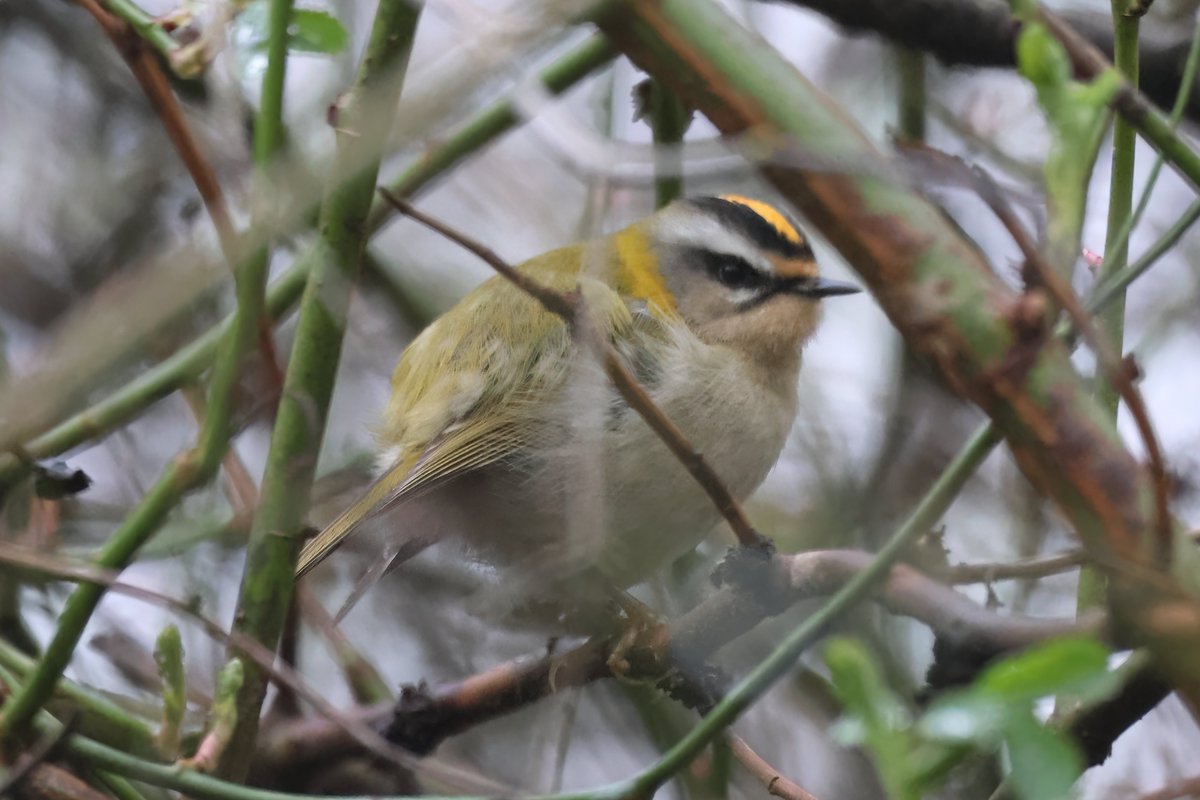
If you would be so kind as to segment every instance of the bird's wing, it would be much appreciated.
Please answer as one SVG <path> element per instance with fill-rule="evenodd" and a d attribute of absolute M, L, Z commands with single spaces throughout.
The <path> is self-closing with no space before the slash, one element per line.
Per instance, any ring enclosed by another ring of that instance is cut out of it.
<path fill-rule="evenodd" d="M 531 431 L 542 418 L 529 407 L 544 408 L 565 382 L 572 365 L 572 335 L 563 321 L 498 276 L 474 291 L 417 337 L 405 352 L 392 378 L 393 389 L 379 433 L 381 449 L 393 455 L 391 466 L 365 493 L 301 550 L 297 571 L 300 576 L 320 562 L 363 521 L 446 481 L 509 456 L 528 443 Z M 635 324 L 629 308 L 617 293 L 599 281 L 584 280 L 583 292 L 591 316 L 609 336 L 620 340 Z M 578 279 L 553 269 L 539 268 L 539 259 L 521 267 L 535 278 L 558 289 L 573 290 Z"/>

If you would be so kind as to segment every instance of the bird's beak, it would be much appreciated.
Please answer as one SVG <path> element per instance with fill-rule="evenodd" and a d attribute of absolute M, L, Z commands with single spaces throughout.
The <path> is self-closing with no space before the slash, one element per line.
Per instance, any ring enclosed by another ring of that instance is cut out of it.
<path fill-rule="evenodd" d="M 798 281 L 788 288 L 790 292 L 802 296 L 816 299 L 833 296 L 854 294 L 863 291 L 858 287 L 851 283 L 821 278 L 806 279 L 802 282 Z"/>

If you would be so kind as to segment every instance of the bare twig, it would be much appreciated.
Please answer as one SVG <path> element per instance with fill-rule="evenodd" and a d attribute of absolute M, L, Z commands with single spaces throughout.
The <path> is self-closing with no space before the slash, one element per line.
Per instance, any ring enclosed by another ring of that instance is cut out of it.
<path fill-rule="evenodd" d="M 1073 550 L 1064 553 L 1030 558 L 1012 562 L 1006 562 L 952 565 L 935 573 L 936 577 L 952 584 L 989 583 L 1006 580 L 1036 579 L 1067 571 L 1087 563 L 1088 559 L 1084 550 Z"/>
<path fill-rule="evenodd" d="M 391 696 L 387 683 L 367 658 L 356 649 L 326 610 L 313 595 L 309 582 L 302 582 L 297 585 L 296 596 L 300 613 L 303 619 L 324 637 L 330 646 L 355 699 L 360 703 L 365 704 L 389 700 Z"/>
<path fill-rule="evenodd" d="M 624 365 L 611 343 L 595 334 L 588 337 L 601 358 L 607 374 L 620 394 L 664 443 L 704 490 L 733 531 L 739 544 L 746 547 L 769 548 L 771 542 L 753 527 L 740 503 L 700 452 L 693 447 L 682 432 L 655 404 L 643 387 Z M 545 286 L 514 268 L 492 250 L 446 224 L 423 213 L 384 187 L 378 187 L 379 193 L 399 211 L 453 241 L 480 258 L 502 276 L 535 299 L 548 311 L 560 317 L 571 327 L 588 329 L 577 292 L 569 295 Z"/>
<path fill-rule="evenodd" d="M 784 776 L 751 748 L 740 736 L 731 733 L 727 739 L 733 755 L 743 767 L 762 782 L 770 795 L 788 800 L 818 800 L 815 796 Z"/>
<path fill-rule="evenodd" d="M 1089 559 L 1085 550 L 1076 549 L 1061 553 L 1024 559 L 1012 562 L 981 563 L 952 565 L 935 573 L 937 578 L 951 584 L 988 583 L 1004 580 L 1023 579 L 1034 579 L 1064 572 L 1087 563 Z M 1189 535 L 1193 542 L 1200 542 L 1200 530 L 1192 530 Z"/>
<path fill-rule="evenodd" d="M 292 691 L 367 751 L 391 763 L 421 772 L 431 777 L 468 791 L 489 794 L 509 793 L 510 788 L 451 765 L 427 759 L 418 759 L 394 746 L 354 716 L 346 714 L 331 704 L 321 692 L 311 686 L 293 669 L 277 660 L 274 653 L 252 638 L 237 632 L 229 633 L 219 624 L 197 611 L 191 603 L 158 592 L 119 581 L 116 572 L 87 565 L 76 565 L 49 558 L 45 554 L 15 545 L 0 543 L 0 561 L 75 582 L 97 584 L 119 594 L 167 608 L 196 622 L 207 635 L 227 647 L 234 647 L 258 665 L 273 682 Z"/>

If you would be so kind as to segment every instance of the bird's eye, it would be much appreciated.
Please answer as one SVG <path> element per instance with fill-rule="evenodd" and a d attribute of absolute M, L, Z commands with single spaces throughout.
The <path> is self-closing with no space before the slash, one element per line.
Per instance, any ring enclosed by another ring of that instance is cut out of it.
<path fill-rule="evenodd" d="M 715 278 L 724 286 L 735 289 L 755 288 L 762 285 L 767 281 L 765 276 L 739 256 L 723 255 L 717 258 L 713 271 Z"/>

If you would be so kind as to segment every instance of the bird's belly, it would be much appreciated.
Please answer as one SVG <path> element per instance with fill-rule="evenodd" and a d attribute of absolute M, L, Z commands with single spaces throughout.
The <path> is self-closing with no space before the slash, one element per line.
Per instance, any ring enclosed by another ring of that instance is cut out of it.
<path fill-rule="evenodd" d="M 583 413 L 572 420 L 562 441 L 534 456 L 536 466 L 497 478 L 489 494 L 499 502 L 488 511 L 505 520 L 502 553 L 483 556 L 490 561 L 516 561 L 548 576 L 567 576 L 594 566 L 620 586 L 634 585 L 697 545 L 719 520 L 719 513 L 703 489 L 637 413 L 620 403 L 600 418 Z M 729 374 L 704 374 L 704 385 L 689 384 L 689 376 L 664 381 L 653 394 L 657 405 L 679 427 L 738 499 L 745 499 L 761 483 L 778 458 L 794 418 L 795 398 L 789 389 L 778 393 L 755 385 L 734 366 Z"/>
<path fill-rule="evenodd" d="M 665 564 L 695 547 L 721 518 L 713 502 L 686 468 L 632 411 L 630 419 L 607 453 L 605 479 L 607 517 L 603 548 L 598 562 L 602 571 L 620 584 L 630 585 L 644 579 Z M 787 400 L 763 394 L 751 399 L 741 393 L 690 395 L 676 402 L 672 397 L 660 398 L 660 407 L 682 429 L 692 445 L 716 471 L 737 499 L 744 500 L 758 487 L 778 459 L 794 416 Z"/>

